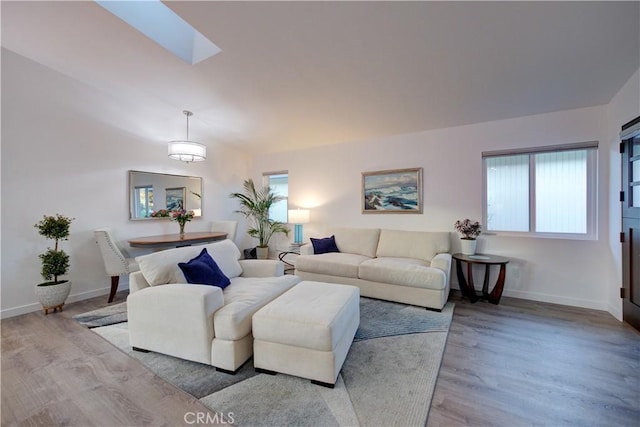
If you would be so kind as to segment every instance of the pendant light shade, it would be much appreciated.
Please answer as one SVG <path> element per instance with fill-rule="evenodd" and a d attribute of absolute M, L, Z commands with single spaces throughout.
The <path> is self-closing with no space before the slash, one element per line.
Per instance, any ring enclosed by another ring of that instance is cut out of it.
<path fill-rule="evenodd" d="M 170 141 L 168 144 L 168 156 L 172 159 L 187 162 L 191 162 L 202 161 L 206 159 L 206 146 L 202 144 L 193 141 L 189 141 L 189 117 L 193 115 L 193 113 L 185 110 L 183 112 L 187 118 L 187 132 L 185 140 Z"/>
<path fill-rule="evenodd" d="M 200 143 L 188 141 L 170 141 L 168 147 L 168 156 L 172 159 L 187 162 L 191 162 L 202 161 L 206 159 L 206 147 Z"/>

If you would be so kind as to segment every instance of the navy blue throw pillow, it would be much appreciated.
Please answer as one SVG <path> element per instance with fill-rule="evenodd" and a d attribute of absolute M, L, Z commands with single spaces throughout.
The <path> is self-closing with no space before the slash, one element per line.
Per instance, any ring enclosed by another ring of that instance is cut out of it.
<path fill-rule="evenodd" d="M 318 238 L 310 238 L 312 244 L 314 249 L 314 254 L 320 254 L 334 252 L 340 252 L 336 244 L 334 234 L 330 237 L 317 239 Z"/>
<path fill-rule="evenodd" d="M 217 264 L 204 248 L 198 256 L 192 259 L 187 263 L 179 263 L 178 266 L 182 271 L 188 283 L 193 284 L 202 284 L 220 287 L 223 289 L 230 284 L 230 279 L 222 272 Z"/>

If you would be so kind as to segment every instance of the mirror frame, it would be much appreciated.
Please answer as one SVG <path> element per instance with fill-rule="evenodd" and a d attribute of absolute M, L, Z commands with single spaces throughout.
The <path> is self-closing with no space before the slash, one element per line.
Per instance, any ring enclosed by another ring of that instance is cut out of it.
<path fill-rule="evenodd" d="M 152 220 L 170 220 L 170 217 L 138 217 L 134 216 L 135 208 L 135 201 L 134 174 L 145 174 L 161 177 L 171 181 L 162 186 L 166 192 L 170 190 L 177 199 L 185 200 L 187 210 L 194 210 L 196 214 L 195 218 L 202 218 L 203 192 L 203 181 L 202 177 L 179 175 L 144 171 L 134 170 L 129 170 L 128 175 L 128 190 L 129 212 L 129 219 L 133 221 Z M 191 180 L 198 180 L 200 189 L 200 207 L 190 206 L 188 202 L 189 198 L 187 181 L 179 181 L 184 179 Z M 154 207 L 154 211 L 161 209 L 166 209 L 166 194 L 165 197 L 165 207 Z"/>

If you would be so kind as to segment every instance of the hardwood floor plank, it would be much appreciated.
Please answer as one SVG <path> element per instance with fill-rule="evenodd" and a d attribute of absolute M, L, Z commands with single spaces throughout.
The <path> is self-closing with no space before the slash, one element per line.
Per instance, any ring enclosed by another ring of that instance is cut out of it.
<path fill-rule="evenodd" d="M 137 360 L 128 356 L 99 336 L 71 319 L 72 314 L 82 313 L 106 305 L 101 296 L 98 302 L 94 299 L 69 305 L 63 312 L 46 316 L 39 312 L 2 320 L 2 402 L 1 425 L 71 425 L 84 426 L 185 425 L 184 414 L 190 412 L 212 413 L 196 399 L 166 382 L 148 370 Z"/>
<path fill-rule="evenodd" d="M 503 297 L 499 306 L 481 302 L 470 304 L 455 292 L 450 299 L 457 304 L 429 416 L 428 427 L 443 426 L 637 426 L 640 417 L 640 333 L 603 312 Z M 184 419 L 185 412 L 211 412 L 194 398 L 156 376 L 135 359 L 130 357 L 94 333 L 72 320 L 70 316 L 106 306 L 106 296 L 68 305 L 63 312 L 47 315 L 37 312 L 1 321 L 2 349 L 2 425 L 64 425 L 87 426 L 187 425 Z M 125 301 L 126 291 L 116 295 L 116 302 Z"/>
<path fill-rule="evenodd" d="M 504 298 L 499 306 L 482 303 L 471 304 L 454 295 L 457 304 L 428 422 L 428 426 L 453 425 L 490 425 L 635 426 L 640 418 L 640 376 L 638 364 L 640 357 L 640 335 L 627 325 L 618 322 L 605 312 Z"/>
<path fill-rule="evenodd" d="M 81 411 L 76 404 L 76 399 L 70 398 L 53 402 L 45 407 L 37 413 L 21 421 L 20 425 L 33 426 L 53 426 L 76 425 L 93 426 L 97 425 L 94 418 L 88 417 L 84 417 Z"/>

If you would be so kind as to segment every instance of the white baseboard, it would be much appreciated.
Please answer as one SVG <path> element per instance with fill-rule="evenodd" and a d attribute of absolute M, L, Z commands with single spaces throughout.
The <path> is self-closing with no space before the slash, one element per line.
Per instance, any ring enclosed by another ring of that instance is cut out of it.
<path fill-rule="evenodd" d="M 33 303 L 26 305 L 4 309 L 0 311 L 0 319 L 3 319 L 29 313 L 42 310 L 42 306 L 38 303 Z M 103 295 L 108 295 L 110 291 L 110 287 L 100 288 L 100 289 L 72 294 L 68 297 L 65 303 L 66 304 L 84 300 Z M 128 284 L 124 283 L 125 286 L 119 285 L 118 291 L 128 289 Z"/>
<path fill-rule="evenodd" d="M 0 319 L 4 319 L 40 310 L 42 309 L 41 305 L 37 303 L 32 303 L 34 304 L 25 305 L 17 307 L 8 308 L 0 311 Z"/>
<path fill-rule="evenodd" d="M 616 306 L 609 304 L 607 308 L 607 311 L 615 318 L 621 322 L 623 321 L 623 317 L 622 308 L 620 305 L 616 305 Z"/>
<path fill-rule="evenodd" d="M 602 311 L 606 311 L 617 317 L 610 311 L 611 307 L 607 303 L 598 301 L 588 300 L 577 298 L 560 296 L 556 295 L 533 292 L 509 290 L 505 289 L 502 296 L 510 297 L 534 301 L 551 303 L 576 307 L 593 309 Z M 476 293 L 482 293 L 482 288 L 476 289 Z M 459 288 L 452 286 L 452 289 L 459 289 Z"/>
<path fill-rule="evenodd" d="M 576 307 L 586 308 L 604 311 L 608 311 L 607 303 L 603 302 L 570 297 L 566 297 L 542 293 L 518 291 L 511 291 L 505 290 L 503 296 L 525 299 L 535 301 L 551 303 Z"/>

